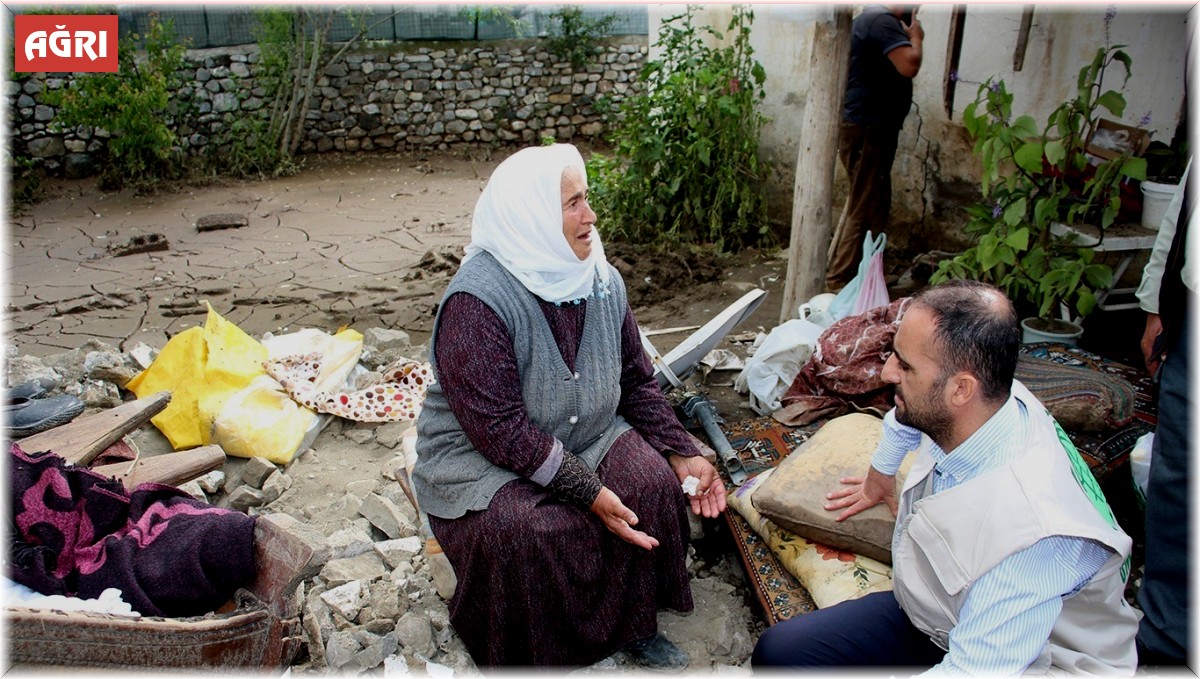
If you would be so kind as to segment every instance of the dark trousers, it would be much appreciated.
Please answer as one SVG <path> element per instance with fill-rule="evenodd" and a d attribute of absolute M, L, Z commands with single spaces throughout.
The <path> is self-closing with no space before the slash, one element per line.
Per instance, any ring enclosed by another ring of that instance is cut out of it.
<path fill-rule="evenodd" d="M 753 652 L 752 665 L 755 670 L 772 667 L 931 667 L 943 659 L 945 652 L 933 643 L 931 639 L 912 625 L 891 591 L 873 593 L 777 623 L 762 634 Z"/>
<path fill-rule="evenodd" d="M 1188 585 L 1190 544 L 1190 445 L 1189 350 L 1194 314 L 1189 311 L 1182 323 L 1178 339 L 1169 347 L 1160 372 L 1158 419 L 1152 450 L 1145 516 L 1145 569 L 1143 582 L 1138 594 L 1138 603 L 1145 615 L 1140 623 L 1137 637 L 1140 664 L 1172 664 L 1186 659 L 1188 651 L 1190 589 Z"/>
<path fill-rule="evenodd" d="M 827 263 L 826 286 L 829 291 L 837 292 L 855 276 L 862 257 L 862 243 L 867 229 L 877 234 L 886 229 L 891 205 L 891 170 L 897 149 L 899 129 L 888 127 L 865 125 L 842 121 L 839 133 L 839 157 L 848 174 L 849 190 L 844 208 L 832 238 Z"/>

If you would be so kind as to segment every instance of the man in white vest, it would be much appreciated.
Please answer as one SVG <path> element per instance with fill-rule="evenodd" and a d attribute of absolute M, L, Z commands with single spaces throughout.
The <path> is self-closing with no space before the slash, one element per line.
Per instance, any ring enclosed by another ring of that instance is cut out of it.
<path fill-rule="evenodd" d="M 847 487 L 829 493 L 827 508 L 843 519 L 885 501 L 897 517 L 892 547 L 894 591 L 875 593 L 778 623 L 763 634 L 754 650 L 753 667 L 890 667 L 931 668 L 931 673 L 998 675 L 1045 672 L 1052 667 L 1076 673 L 1132 675 L 1137 663 L 1134 641 L 1138 616 L 1123 598 L 1132 540 L 1121 530 L 1086 464 L 1044 406 L 1014 376 L 1021 337 L 1012 304 L 999 290 L 975 281 L 954 281 L 927 289 L 915 296 L 899 326 L 881 377 L 895 386 L 895 407 L 884 419 L 884 433 L 866 476 L 842 479 Z M 898 495 L 895 475 L 905 455 L 916 449 L 918 455 Z"/>

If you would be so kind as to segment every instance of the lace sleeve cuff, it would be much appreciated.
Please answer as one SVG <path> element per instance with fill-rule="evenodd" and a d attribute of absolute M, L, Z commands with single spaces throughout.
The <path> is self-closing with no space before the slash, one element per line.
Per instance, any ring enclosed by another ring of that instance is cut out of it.
<path fill-rule="evenodd" d="M 562 462 L 557 473 L 547 487 L 555 496 L 567 502 L 589 510 L 601 490 L 602 485 L 597 474 L 591 470 L 575 455 L 564 450 Z"/>

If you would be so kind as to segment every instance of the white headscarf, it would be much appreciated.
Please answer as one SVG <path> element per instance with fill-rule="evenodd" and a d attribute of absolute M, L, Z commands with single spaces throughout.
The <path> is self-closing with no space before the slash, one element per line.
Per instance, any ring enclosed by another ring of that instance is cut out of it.
<path fill-rule="evenodd" d="M 581 261 L 572 250 L 563 232 L 561 179 L 564 168 L 575 167 L 586 182 L 586 169 L 579 151 L 570 143 L 522 149 L 505 160 L 495 169 L 476 204 L 470 242 L 466 249 L 464 262 L 482 251 L 488 252 L 532 293 L 549 302 L 559 303 L 589 297 L 598 276 L 601 290 L 607 289 L 609 272 L 599 234 L 593 226 L 590 257 Z"/>

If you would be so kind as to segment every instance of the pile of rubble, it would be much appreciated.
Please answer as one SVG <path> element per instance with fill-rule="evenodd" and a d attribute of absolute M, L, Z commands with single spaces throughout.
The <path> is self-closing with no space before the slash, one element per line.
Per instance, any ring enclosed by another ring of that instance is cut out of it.
<path fill-rule="evenodd" d="M 312 547 L 318 574 L 301 584 L 296 593 L 307 650 L 294 661 L 293 671 L 319 673 L 398 672 L 476 674 L 475 664 L 450 624 L 447 603 L 456 582 L 450 568 L 397 477 L 410 462 L 404 434 L 414 426 L 412 422 L 360 423 L 331 417 L 311 447 L 283 466 L 262 458 L 226 458 L 224 467 L 180 486 L 192 496 L 216 506 L 270 516 Z M 689 564 L 698 611 L 687 617 L 664 611 L 659 626 L 693 657 L 693 667 L 744 667 L 760 627 L 749 607 L 741 566 L 731 553 L 699 554 L 689 547 Z M 155 352 L 142 344 L 127 354 L 94 339 L 79 349 L 44 358 L 17 355 L 9 349 L 6 379 L 12 385 L 39 378 L 54 381 L 58 390 L 78 396 L 91 409 L 106 409 L 122 404 L 122 387 L 154 359 Z M 369 368 L 386 363 L 401 355 L 424 358 L 426 348 L 407 346 L 407 334 L 374 328 L 364 333 L 363 364 Z M 165 438 L 151 427 L 144 427 L 127 438 L 144 456 L 171 452 Z M 620 653 L 582 672 L 630 669 Z M 698 519 L 693 527 L 693 538 L 702 534 Z"/>

